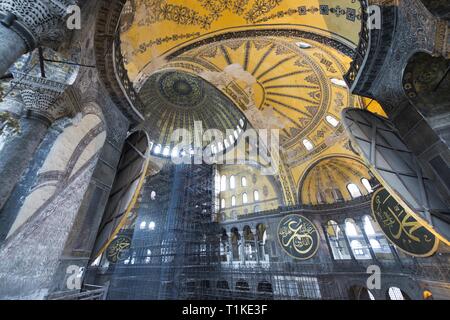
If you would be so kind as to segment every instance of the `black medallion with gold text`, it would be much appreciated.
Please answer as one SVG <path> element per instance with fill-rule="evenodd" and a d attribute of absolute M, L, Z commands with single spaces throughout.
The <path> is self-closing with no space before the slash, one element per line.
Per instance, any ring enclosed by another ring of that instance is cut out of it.
<path fill-rule="evenodd" d="M 109 262 L 112 263 L 116 263 L 120 261 L 122 261 L 128 258 L 129 256 L 129 250 L 131 246 L 131 240 L 128 236 L 119 235 L 114 239 L 108 247 L 107 251 L 106 252 L 106 256 Z"/>
<path fill-rule="evenodd" d="M 374 193 L 372 200 L 372 211 L 374 218 L 380 226 L 386 237 L 395 245 L 403 251 L 413 256 L 424 257 L 430 256 L 435 253 L 439 244 L 439 240 L 419 222 L 402 206 L 395 200 L 385 188 L 381 188 Z"/>
<path fill-rule="evenodd" d="M 303 260 L 309 259 L 313 257 L 317 251 L 319 246 L 319 234 L 317 229 L 313 223 L 303 216 L 295 214 L 284 217 L 280 222 L 277 233 L 280 244 L 287 254 L 296 259 Z"/>

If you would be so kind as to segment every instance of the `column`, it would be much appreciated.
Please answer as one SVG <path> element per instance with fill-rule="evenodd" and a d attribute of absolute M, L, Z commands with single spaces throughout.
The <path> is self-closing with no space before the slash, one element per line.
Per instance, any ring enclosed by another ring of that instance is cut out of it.
<path fill-rule="evenodd" d="M 239 231 L 239 234 L 240 238 L 238 244 L 239 242 L 239 250 L 240 258 L 241 262 L 245 263 L 245 244 L 244 233 L 241 231 Z"/>
<path fill-rule="evenodd" d="M 0 153 L 0 175 L 3 181 L 0 185 L 0 215 L 2 209 L 14 188 L 27 168 L 29 163 L 33 157 L 35 152 L 46 134 L 51 123 L 58 119 L 66 116 L 72 113 L 71 106 L 64 106 L 56 102 L 64 92 L 67 86 L 47 79 L 30 76 L 24 77 L 22 74 L 20 83 L 15 83 L 21 91 L 25 111 L 20 121 L 20 133 L 10 139 L 7 140 Z"/>
<path fill-rule="evenodd" d="M 67 9 L 70 5 L 75 4 L 75 0 L 49 0 L 45 1 L 27 0 L 0 0 L 0 76 L 6 73 L 12 64 L 22 55 L 33 50 L 39 45 L 60 40 L 65 32 L 64 19 L 67 14 Z"/>

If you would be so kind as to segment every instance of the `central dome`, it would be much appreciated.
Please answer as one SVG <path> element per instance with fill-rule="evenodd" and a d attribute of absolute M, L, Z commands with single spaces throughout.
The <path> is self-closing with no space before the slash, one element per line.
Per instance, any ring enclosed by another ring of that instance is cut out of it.
<path fill-rule="evenodd" d="M 241 132 L 244 115 L 231 99 L 207 81 L 200 77 L 186 72 L 169 69 L 151 74 L 140 89 L 139 95 L 145 107 L 143 114 L 145 118 L 143 125 L 150 136 L 151 142 L 163 149 L 167 147 L 172 150 L 174 144 L 172 140 L 173 133 L 178 129 L 185 129 L 194 134 L 196 122 L 201 124 L 203 130 L 216 129 L 222 132 L 225 138 L 227 130 L 237 131 Z"/>

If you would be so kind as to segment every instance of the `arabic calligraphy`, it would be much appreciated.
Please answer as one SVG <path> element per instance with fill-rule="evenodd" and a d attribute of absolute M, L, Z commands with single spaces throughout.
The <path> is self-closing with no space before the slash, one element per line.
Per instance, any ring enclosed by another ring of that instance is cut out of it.
<path fill-rule="evenodd" d="M 434 235 L 429 231 L 390 195 L 386 189 L 382 188 L 373 194 L 372 205 L 373 218 L 377 221 L 386 237 L 398 247 L 407 253 L 417 256 L 428 256 L 434 253 L 437 247 L 438 241 Z"/>
<path fill-rule="evenodd" d="M 109 246 L 106 254 L 109 262 L 114 263 L 125 260 L 128 256 L 129 249 L 131 246 L 131 240 L 129 237 L 123 236 L 118 236 L 117 238 L 113 240 Z"/>
<path fill-rule="evenodd" d="M 297 215 L 289 215 L 282 219 L 279 225 L 278 232 L 278 236 L 280 244 L 285 251 L 294 258 L 304 260 L 311 258 L 317 252 L 319 240 L 318 232 L 313 223 L 303 216 Z"/>

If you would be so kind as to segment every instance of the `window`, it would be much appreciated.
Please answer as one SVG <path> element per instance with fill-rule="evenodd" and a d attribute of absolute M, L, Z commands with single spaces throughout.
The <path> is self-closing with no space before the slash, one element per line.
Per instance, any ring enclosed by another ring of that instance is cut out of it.
<path fill-rule="evenodd" d="M 352 197 L 353 198 L 357 198 L 362 196 L 361 192 L 358 187 L 354 184 L 352 183 L 347 186 L 347 188 L 349 192 Z"/>
<path fill-rule="evenodd" d="M 231 145 L 233 145 L 235 141 L 234 136 L 233 135 L 229 135 L 229 140 Z"/>
<path fill-rule="evenodd" d="M 247 181 L 246 177 L 242 177 L 241 180 L 241 186 L 243 187 L 247 187 Z"/>
<path fill-rule="evenodd" d="M 230 179 L 230 189 L 235 189 L 236 187 L 236 185 L 235 176 L 231 176 Z"/>
<path fill-rule="evenodd" d="M 170 154 L 170 148 L 167 146 L 166 146 L 163 151 L 163 155 L 165 156 L 169 156 Z"/>
<path fill-rule="evenodd" d="M 359 256 L 364 256 L 364 249 L 360 241 L 356 240 L 351 241 L 351 244 L 350 244 L 354 254 L 357 258 Z"/>
<path fill-rule="evenodd" d="M 339 226 L 335 221 L 331 220 L 327 223 L 326 231 L 328 239 L 332 250 L 333 256 L 335 260 L 340 260 L 351 259 L 350 252 L 344 235 Z"/>
<path fill-rule="evenodd" d="M 371 192 L 372 194 L 373 190 L 371 186 L 369 181 L 365 178 L 364 177 L 361 181 L 363 185 L 370 194 Z"/>
<path fill-rule="evenodd" d="M 146 222 L 144 221 L 142 222 L 141 222 L 140 226 L 140 230 L 142 230 L 146 228 Z"/>
<path fill-rule="evenodd" d="M 345 231 L 347 235 L 347 236 L 352 237 L 356 237 L 358 234 L 355 224 L 352 221 L 348 220 L 345 223 L 346 229 L 345 227 Z"/>
<path fill-rule="evenodd" d="M 243 128 L 245 124 L 244 120 L 242 119 L 240 119 L 239 122 L 240 126 Z"/>
<path fill-rule="evenodd" d="M 314 149 L 314 146 L 310 140 L 306 139 L 304 139 L 303 142 L 303 144 L 308 151 L 310 151 Z"/>
<path fill-rule="evenodd" d="M 239 138 L 239 135 L 237 130 L 234 130 L 234 136 L 236 140 Z"/>
<path fill-rule="evenodd" d="M 375 231 L 373 227 L 372 222 L 370 220 L 369 216 L 365 216 L 363 220 L 364 224 L 364 228 L 366 233 L 368 236 L 375 235 Z"/>
<path fill-rule="evenodd" d="M 226 191 L 227 187 L 227 179 L 225 175 L 224 174 L 221 178 L 221 191 Z"/>
<path fill-rule="evenodd" d="M 369 241 L 372 248 L 375 249 L 381 249 L 381 246 L 378 240 L 374 239 L 370 239 Z"/>
<path fill-rule="evenodd" d="M 156 192 L 155 191 L 151 191 L 151 195 L 150 196 L 152 201 L 154 201 L 156 198 Z"/>
<path fill-rule="evenodd" d="M 304 49 L 308 49 L 312 47 L 310 44 L 303 42 L 297 42 L 296 44 L 299 48 Z"/>
<path fill-rule="evenodd" d="M 395 287 L 390 287 L 392 288 L 389 288 L 388 292 L 390 300 L 405 300 L 405 298 L 402 292 L 399 288 Z"/>
<path fill-rule="evenodd" d="M 221 208 L 224 209 L 226 208 L 226 203 L 225 199 L 222 199 L 221 202 Z"/>
<path fill-rule="evenodd" d="M 341 87 L 346 88 L 347 88 L 347 84 L 344 80 L 333 78 L 332 77 L 331 82 L 334 84 Z"/>
<path fill-rule="evenodd" d="M 247 193 L 243 193 L 242 198 L 242 200 L 243 204 L 247 204 L 248 202 L 248 198 Z"/>
<path fill-rule="evenodd" d="M 259 193 L 256 189 L 254 192 L 254 201 L 256 201 L 254 202 L 259 201 Z"/>
<path fill-rule="evenodd" d="M 155 230 L 156 225 L 154 221 L 151 221 L 148 225 L 149 230 L 153 231 L 154 230 Z"/>
<path fill-rule="evenodd" d="M 155 146 L 154 151 L 155 154 L 160 154 L 162 149 L 162 146 L 159 144 Z"/>
<path fill-rule="evenodd" d="M 328 115 L 327 117 L 326 115 L 326 120 L 331 126 L 336 127 L 339 125 L 339 121 L 337 119 L 330 115 Z"/>
<path fill-rule="evenodd" d="M 231 206 L 236 206 L 236 197 L 234 196 L 232 196 L 231 201 Z"/>

